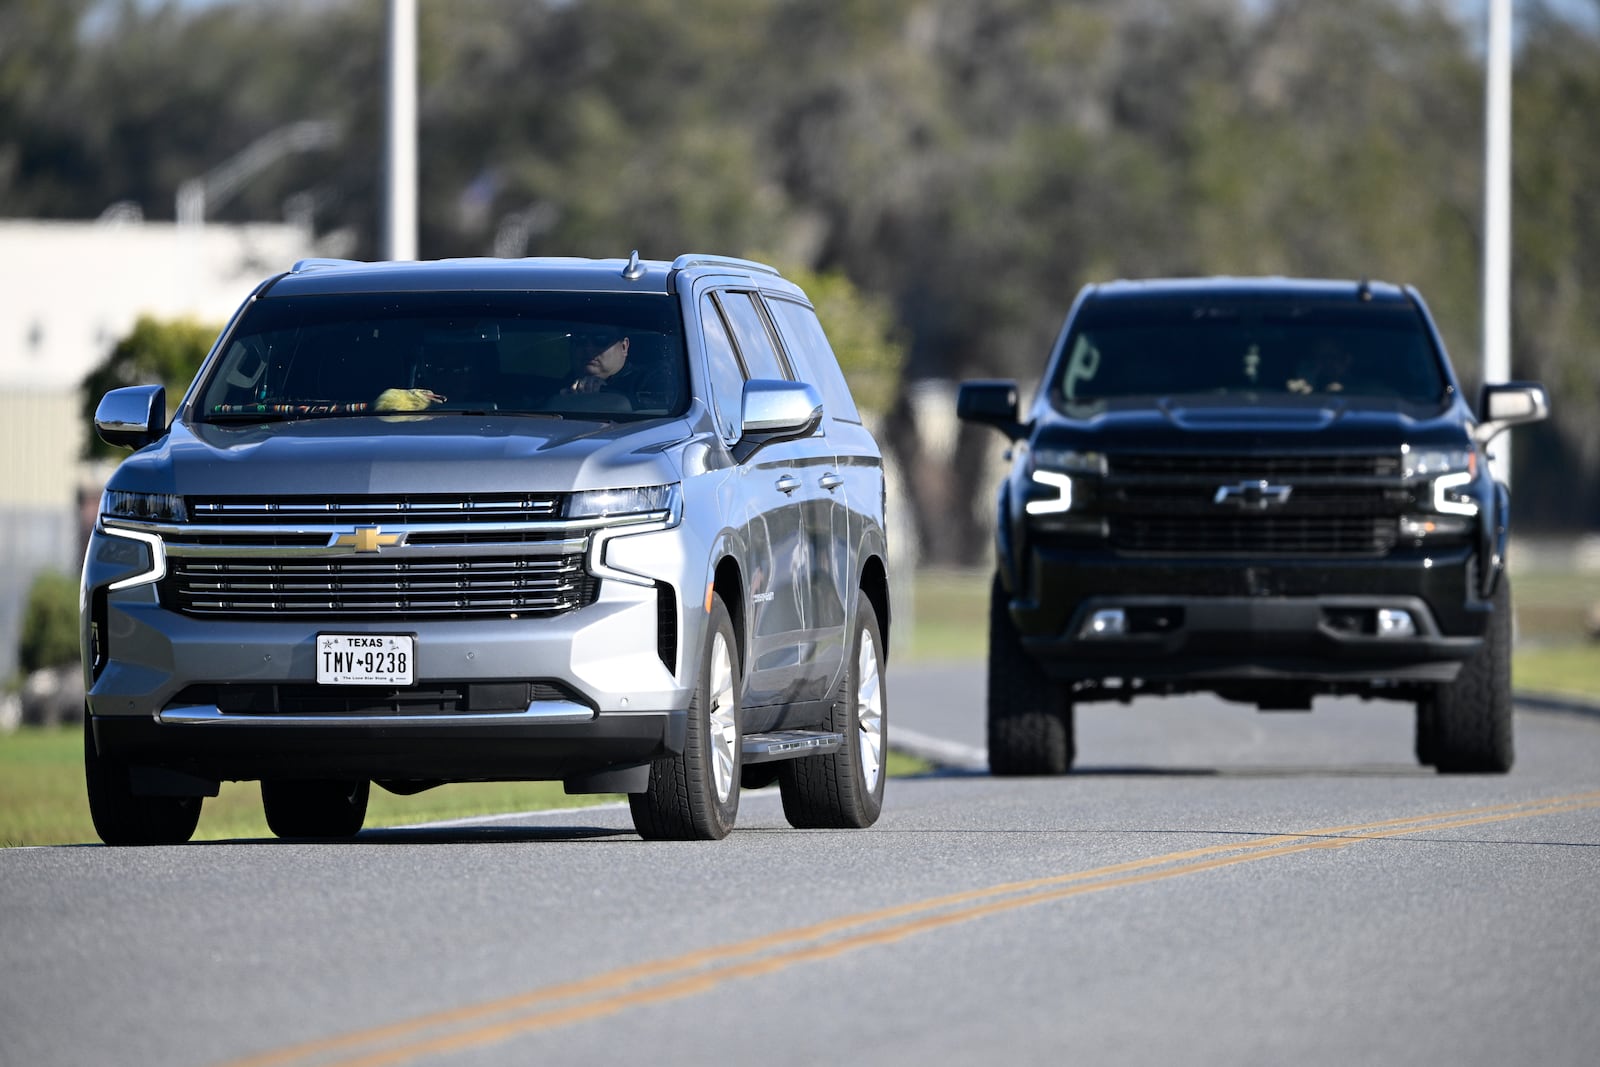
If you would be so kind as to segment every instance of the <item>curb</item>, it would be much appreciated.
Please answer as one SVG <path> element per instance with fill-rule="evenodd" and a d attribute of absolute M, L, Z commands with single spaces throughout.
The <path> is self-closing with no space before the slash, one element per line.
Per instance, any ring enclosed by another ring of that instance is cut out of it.
<path fill-rule="evenodd" d="M 1591 700 L 1557 694 L 1549 694 L 1513 692 L 1513 705 L 1534 711 L 1594 718 L 1600 718 L 1600 705 Z"/>

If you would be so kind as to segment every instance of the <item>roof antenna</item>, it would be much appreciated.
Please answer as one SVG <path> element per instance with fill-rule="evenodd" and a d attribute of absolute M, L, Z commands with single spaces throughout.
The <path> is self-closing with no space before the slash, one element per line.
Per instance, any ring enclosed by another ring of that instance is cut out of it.
<path fill-rule="evenodd" d="M 1363 277 L 1358 286 L 1357 295 L 1360 300 L 1365 302 L 1373 300 L 1373 295 L 1370 282 L 1367 278 Z"/>
<path fill-rule="evenodd" d="M 627 264 L 622 271 L 622 277 L 627 280 L 637 280 L 645 274 L 644 269 L 640 263 L 638 250 L 634 249 L 631 253 Z"/>

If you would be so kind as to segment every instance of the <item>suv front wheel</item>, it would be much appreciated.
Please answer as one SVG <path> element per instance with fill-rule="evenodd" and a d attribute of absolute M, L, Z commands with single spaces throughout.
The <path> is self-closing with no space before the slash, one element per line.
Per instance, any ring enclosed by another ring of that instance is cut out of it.
<path fill-rule="evenodd" d="M 682 753 L 652 762 L 647 792 L 629 795 L 630 808 L 637 833 L 648 840 L 711 840 L 723 838 L 732 830 L 738 810 L 742 759 L 742 748 L 739 709 L 742 696 L 737 638 L 728 612 L 719 595 L 712 598 L 707 637 L 698 680 L 688 712 L 685 748 Z"/>
<path fill-rule="evenodd" d="M 188 841 L 196 829 L 202 806 L 201 797 L 143 795 L 133 792 L 129 766 L 121 760 L 101 755 L 95 741 L 92 716 L 84 709 L 84 759 L 87 799 L 96 833 L 107 845 L 149 845 L 180 844 Z"/>

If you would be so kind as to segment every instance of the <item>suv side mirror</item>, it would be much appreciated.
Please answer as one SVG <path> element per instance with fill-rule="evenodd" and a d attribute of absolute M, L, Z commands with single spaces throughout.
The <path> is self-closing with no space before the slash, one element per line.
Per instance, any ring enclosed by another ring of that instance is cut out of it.
<path fill-rule="evenodd" d="M 752 379 L 744 384 L 742 403 L 741 441 L 757 446 L 810 435 L 820 423 L 823 412 L 823 402 L 817 389 L 808 383 L 766 379 Z"/>
<path fill-rule="evenodd" d="M 158 440 L 166 430 L 166 406 L 164 385 L 145 385 L 114 389 L 105 394 L 95 411 L 94 424 L 98 435 L 108 444 L 136 449 Z"/>
<path fill-rule="evenodd" d="M 1541 384 L 1534 382 L 1510 382 L 1501 384 L 1485 384 L 1480 393 L 1478 409 L 1479 423 L 1474 432 L 1474 437 L 1480 445 L 1485 444 L 1504 430 L 1516 425 L 1540 421 L 1549 416 L 1548 394 Z"/>
<path fill-rule="evenodd" d="M 974 380 L 961 383 L 957 396 L 957 416 L 962 420 L 991 426 L 999 430 L 1013 441 L 1026 436 L 1027 428 L 1018 422 L 1018 396 L 1016 383 L 1011 380 Z"/>

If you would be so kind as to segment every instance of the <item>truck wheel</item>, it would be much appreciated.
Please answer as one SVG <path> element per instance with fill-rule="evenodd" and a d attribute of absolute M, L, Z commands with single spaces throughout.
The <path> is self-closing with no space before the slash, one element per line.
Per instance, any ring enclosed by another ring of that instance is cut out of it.
<path fill-rule="evenodd" d="M 628 796 L 636 832 L 646 839 L 675 840 L 712 840 L 724 838 L 734 826 L 738 808 L 742 761 L 739 708 L 742 694 L 736 636 L 728 612 L 720 597 L 713 597 L 699 677 L 689 708 L 684 752 L 652 762 L 647 791 Z"/>
<path fill-rule="evenodd" d="M 1425 767 L 1433 766 L 1436 761 L 1435 753 L 1437 745 L 1437 715 L 1434 700 L 1430 697 L 1417 701 L 1415 711 L 1415 754 L 1418 764 Z"/>
<path fill-rule="evenodd" d="M 992 775 L 1063 775 L 1071 766 L 1075 756 L 1073 709 L 1066 694 L 1023 649 L 1008 609 L 1006 592 L 997 574 L 991 589 L 987 706 L 988 760 Z"/>
<path fill-rule="evenodd" d="M 867 596 L 861 595 L 848 662 L 824 729 L 843 734 L 843 745 L 837 753 L 789 760 L 782 765 L 779 780 L 785 817 L 796 828 L 864 828 L 873 825 L 881 812 L 885 783 L 884 764 L 887 706 L 881 636 L 875 610 Z"/>
<path fill-rule="evenodd" d="M 1509 576 L 1502 574 L 1493 598 L 1493 610 L 1482 648 L 1464 663 L 1455 681 L 1436 686 L 1432 696 L 1433 742 L 1431 752 L 1433 765 L 1442 773 L 1507 773 L 1514 761 L 1510 656 L 1512 603 Z"/>
<path fill-rule="evenodd" d="M 358 833 L 364 822 L 371 785 L 368 781 L 291 780 L 262 780 L 261 793 L 266 821 L 273 833 L 280 838 L 348 838 Z"/>
<path fill-rule="evenodd" d="M 179 844 L 189 841 L 195 831 L 202 806 L 202 797 L 137 796 L 132 790 L 128 764 L 99 754 L 94 740 L 92 716 L 84 709 L 84 760 L 87 797 L 93 823 L 98 835 L 105 844 L 113 846 Z"/>

